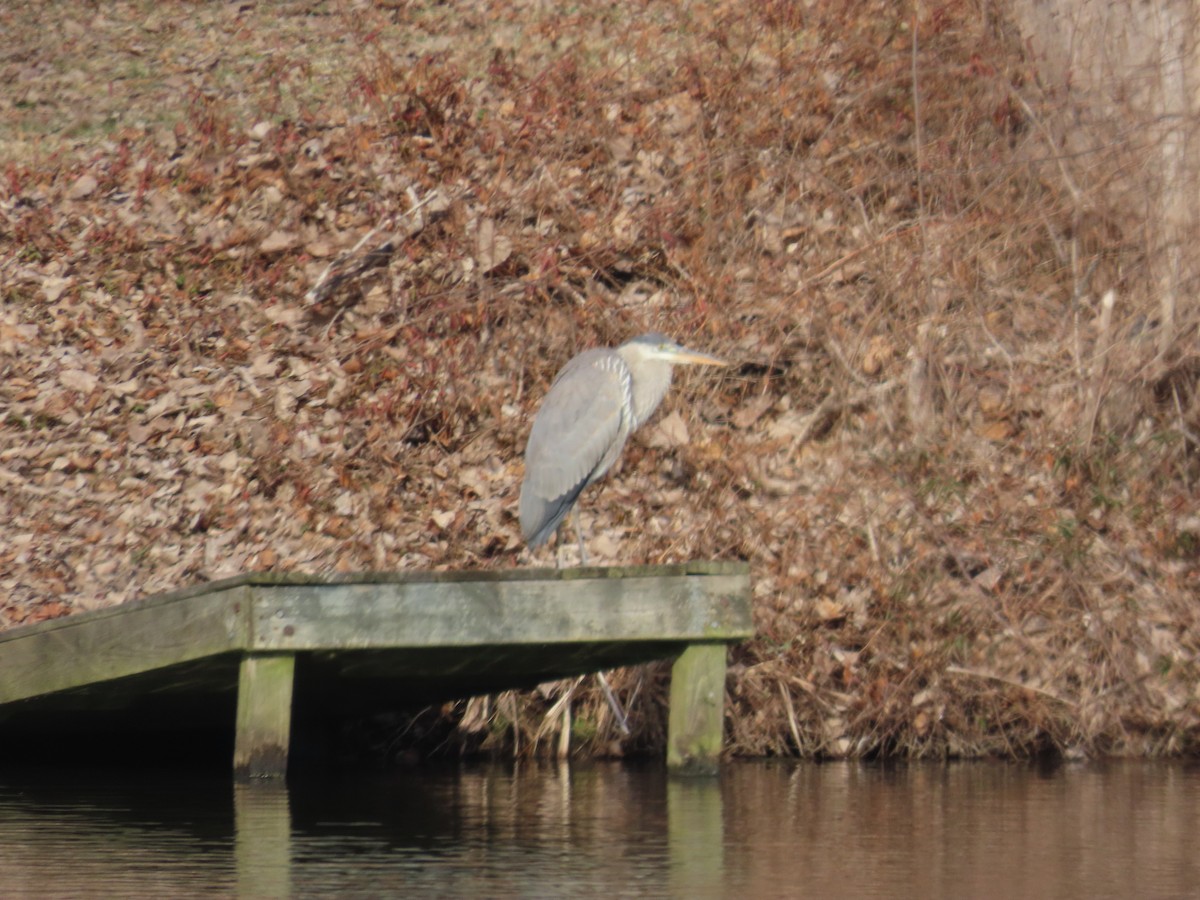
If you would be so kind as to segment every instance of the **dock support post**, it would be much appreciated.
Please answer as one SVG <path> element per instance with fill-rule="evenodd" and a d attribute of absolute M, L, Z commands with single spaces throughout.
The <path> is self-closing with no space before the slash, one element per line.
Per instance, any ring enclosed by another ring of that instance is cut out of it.
<path fill-rule="evenodd" d="M 689 775 L 711 775 L 717 772 L 723 741 L 723 716 L 726 670 L 726 646 L 722 643 L 689 645 L 672 666 L 668 728 L 667 765 L 671 773 Z"/>
<path fill-rule="evenodd" d="M 293 654 L 251 654 L 243 655 L 240 668 L 236 721 L 235 749 L 233 762 L 235 777 L 242 780 L 257 778 L 280 778 L 286 775 L 289 745 L 295 658 Z"/>

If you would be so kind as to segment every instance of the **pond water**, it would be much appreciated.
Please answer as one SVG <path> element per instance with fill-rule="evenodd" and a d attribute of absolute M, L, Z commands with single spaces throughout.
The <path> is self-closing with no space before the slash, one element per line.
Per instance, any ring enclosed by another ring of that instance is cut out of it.
<path fill-rule="evenodd" d="M 1045 898 L 1158 898 L 1197 896 L 1200 891 L 1200 764 L 1123 762 L 1042 768 L 1004 764 L 885 765 L 734 762 L 716 779 L 670 779 L 657 765 L 473 765 L 434 767 L 277 784 L 232 785 L 228 777 L 136 775 L 127 771 L 0 773 L 0 894 L 6 897 L 416 897 Z"/>

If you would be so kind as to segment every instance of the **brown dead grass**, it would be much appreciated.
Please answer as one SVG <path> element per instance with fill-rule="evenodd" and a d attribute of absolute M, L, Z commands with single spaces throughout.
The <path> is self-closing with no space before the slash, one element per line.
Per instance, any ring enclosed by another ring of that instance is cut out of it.
<path fill-rule="evenodd" d="M 742 557 L 753 564 L 757 638 L 732 651 L 729 732 L 734 753 L 833 756 L 1187 752 L 1197 748 L 1200 526 L 1194 505 L 1200 408 L 1194 307 L 1167 354 L 1158 353 L 1153 288 L 1138 220 L 1106 201 L 1105 165 L 1131 163 L 1115 145 L 1108 160 L 1064 158 L 1036 119 L 1048 104 L 1019 48 L 971 2 L 926 9 L 918 23 L 889 3 L 646 3 L 578 7 L 516 3 L 51 4 L 50 11 L 6 7 L 0 123 L 0 482 L 0 615 L 9 625 L 104 605 L 250 569 L 344 570 L 527 565 L 513 513 L 528 419 L 557 368 L 576 351 L 655 327 L 740 363 L 728 377 L 683 376 L 663 412 L 683 419 L 632 442 L 621 470 L 584 502 L 600 563 Z M 563 686 L 447 708 L 437 746 L 553 751 Z M 622 739 L 590 681 L 574 686 L 575 747 L 610 755 L 662 748 L 663 670 L 649 666 L 613 676 L 635 731 Z M 318 304 L 304 298 L 325 270 L 374 228 L 394 243 Z"/>

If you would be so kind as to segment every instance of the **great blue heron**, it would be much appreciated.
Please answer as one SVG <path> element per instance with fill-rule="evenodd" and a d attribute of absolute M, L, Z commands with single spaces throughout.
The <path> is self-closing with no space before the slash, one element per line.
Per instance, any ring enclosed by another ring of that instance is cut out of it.
<path fill-rule="evenodd" d="M 616 348 L 594 348 L 574 356 L 559 373 L 535 417 L 525 452 L 525 474 L 520 493 L 519 514 L 522 533 L 531 548 L 547 542 L 574 506 L 582 490 L 602 477 L 617 460 L 629 435 L 648 420 L 656 410 L 670 385 L 674 364 L 724 366 L 729 364 L 715 357 L 681 346 L 660 333 L 640 335 Z M 581 556 L 586 564 L 581 538 Z"/>

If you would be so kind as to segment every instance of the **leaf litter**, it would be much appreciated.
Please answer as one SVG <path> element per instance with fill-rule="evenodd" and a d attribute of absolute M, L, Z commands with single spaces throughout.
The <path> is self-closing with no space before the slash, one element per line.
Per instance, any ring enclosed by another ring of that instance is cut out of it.
<path fill-rule="evenodd" d="M 595 562 L 660 563 L 708 557 L 751 561 L 757 637 L 732 651 L 727 729 L 733 753 L 817 756 L 1168 753 L 1195 750 L 1200 719 L 1195 435 L 1200 429 L 1193 319 L 1165 368 L 1139 338 L 1154 292 L 1115 275 L 1139 254 L 1138 223 L 1093 190 L 1094 224 L 1039 162 L 1056 154 L 1041 131 L 1000 115 L 1014 91 L 1039 104 L 1031 62 L 968 3 L 920 19 L 924 151 L 914 139 L 909 19 L 884 2 L 803 5 L 660 2 L 568 10 L 532 3 L 77 4 L 60 0 L 34 16 L 28 4 L 6 9 L 0 137 L 0 625 L 38 621 L 255 569 L 323 571 L 497 568 L 550 562 L 522 547 L 514 512 L 529 418 L 559 367 L 577 350 L 660 329 L 738 363 L 724 375 L 682 373 L 661 414 L 581 507 Z M 612 676 L 634 732 L 619 736 L 594 685 L 448 705 L 446 746 L 551 751 L 535 739 L 566 702 L 595 727 L 573 735 L 587 752 L 618 755 L 662 748 L 665 668 L 651 665 Z M 1122 288 L 1118 311 L 1077 304 L 1070 270 L 1045 237 L 1077 226 L 1098 284 Z M 1123 335 L 1098 364 L 1097 334 Z"/>

